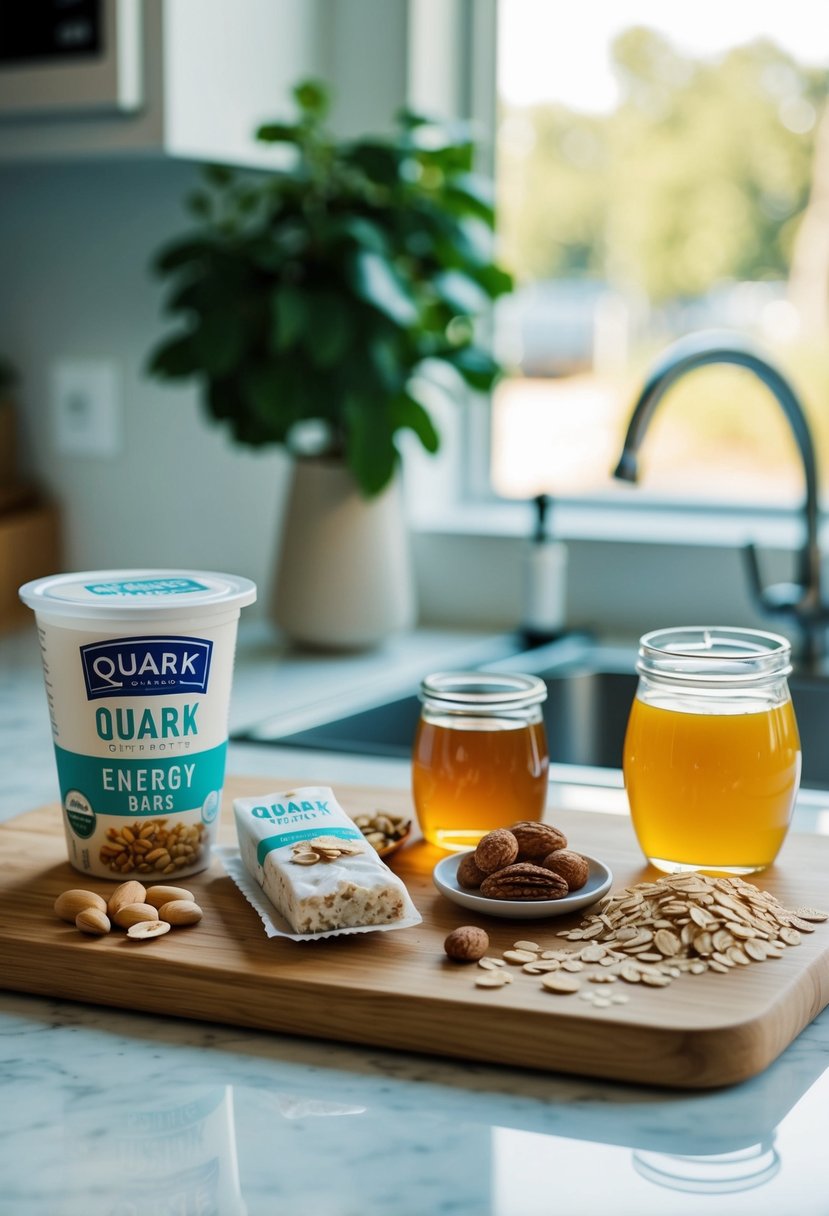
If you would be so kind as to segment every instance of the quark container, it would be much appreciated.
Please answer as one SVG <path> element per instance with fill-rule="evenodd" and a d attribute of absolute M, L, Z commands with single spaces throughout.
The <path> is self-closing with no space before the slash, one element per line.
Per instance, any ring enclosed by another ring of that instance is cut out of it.
<path fill-rule="evenodd" d="M 20 587 L 20 599 L 35 611 L 53 736 L 69 860 L 80 872 L 120 880 L 127 876 L 154 881 L 182 878 L 206 868 L 218 821 L 226 759 L 229 707 L 238 619 L 242 607 L 256 600 L 256 584 L 246 579 L 218 573 L 143 569 L 64 574 L 40 579 Z"/>

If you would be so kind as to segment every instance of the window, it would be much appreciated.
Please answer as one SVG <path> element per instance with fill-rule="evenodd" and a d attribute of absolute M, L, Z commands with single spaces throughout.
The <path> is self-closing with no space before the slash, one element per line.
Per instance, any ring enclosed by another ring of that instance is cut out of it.
<path fill-rule="evenodd" d="M 497 11 L 497 103 L 495 170 L 501 259 L 516 275 L 517 289 L 495 311 L 496 349 L 511 370 L 494 394 L 485 449 L 490 483 L 499 496 L 524 499 L 541 492 L 610 501 L 631 495 L 610 480 L 632 403 L 650 360 L 676 337 L 705 327 L 730 328 L 756 337 L 798 388 L 813 427 L 825 486 L 829 473 L 829 122 L 826 110 L 829 52 L 822 6 L 801 0 L 782 5 L 727 5 L 701 0 L 689 8 L 653 0 L 593 0 L 566 8 L 545 0 L 500 0 Z M 733 368 L 708 368 L 687 377 L 661 406 L 644 446 L 642 498 L 677 504 L 735 503 L 787 507 L 803 499 L 802 474 L 788 426 L 778 407 L 749 374 Z"/>

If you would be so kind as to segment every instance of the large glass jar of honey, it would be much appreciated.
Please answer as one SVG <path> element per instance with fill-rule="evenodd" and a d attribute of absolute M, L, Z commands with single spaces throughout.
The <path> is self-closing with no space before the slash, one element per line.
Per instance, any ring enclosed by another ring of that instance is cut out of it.
<path fill-rule="evenodd" d="M 690 627 L 655 631 L 641 638 L 638 662 L 639 684 L 629 719 L 624 748 L 624 775 L 634 829 L 644 854 L 653 865 L 666 872 L 702 869 L 740 875 L 763 870 L 775 859 L 787 832 L 799 784 L 801 763 L 799 735 L 787 681 L 791 667 L 789 642 L 781 636 L 753 630 L 721 627 Z"/>
<path fill-rule="evenodd" d="M 544 681 L 529 675 L 486 672 L 434 673 L 421 682 L 422 709 L 413 748 L 413 797 L 421 830 L 428 841 L 448 851 L 471 849 L 486 832 L 523 820 L 541 820 L 545 808 L 549 763 L 542 708 L 547 692 Z"/>

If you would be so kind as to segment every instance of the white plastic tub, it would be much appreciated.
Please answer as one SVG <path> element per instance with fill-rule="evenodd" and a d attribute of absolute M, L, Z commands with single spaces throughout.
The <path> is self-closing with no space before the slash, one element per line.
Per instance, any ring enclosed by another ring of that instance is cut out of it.
<path fill-rule="evenodd" d="M 241 608 L 256 599 L 256 586 L 247 579 L 216 573 L 168 570 L 118 570 L 52 575 L 23 585 L 19 596 L 36 614 L 53 736 L 69 860 L 81 872 L 119 880 L 129 875 L 149 882 L 182 877 L 206 868 L 220 810 L 227 744 L 227 727 L 238 619 Z"/>

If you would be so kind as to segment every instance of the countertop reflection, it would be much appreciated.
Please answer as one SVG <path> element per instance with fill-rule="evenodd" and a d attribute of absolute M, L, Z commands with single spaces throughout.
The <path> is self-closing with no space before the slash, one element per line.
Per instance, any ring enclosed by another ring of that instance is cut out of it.
<path fill-rule="evenodd" d="M 620 1216 L 676 1213 L 826 1216 L 829 1178 L 823 1132 L 829 1096 L 829 1016 L 823 1014 L 767 1072 L 736 1088 L 712 1093 L 679 1094 L 347 1047 L 7 995 L 0 1018 L 0 1169 L 3 1216 L 258 1216 L 286 1210 L 307 1216 L 540 1215 L 591 1216 L 609 1209 Z"/>

